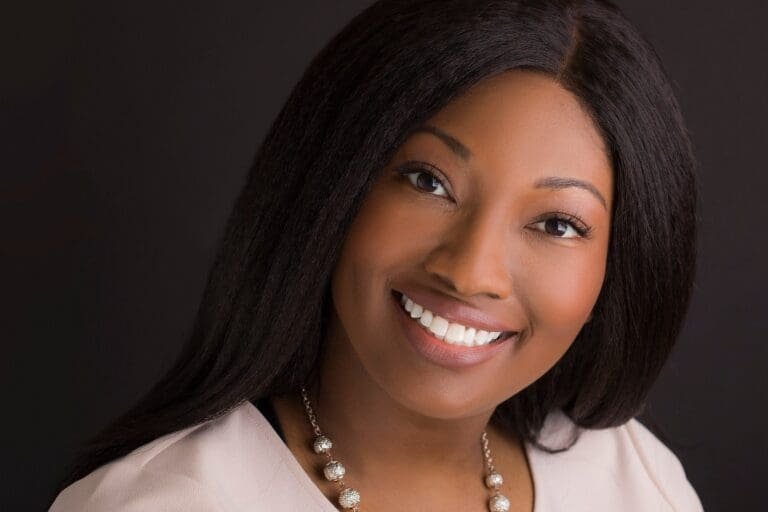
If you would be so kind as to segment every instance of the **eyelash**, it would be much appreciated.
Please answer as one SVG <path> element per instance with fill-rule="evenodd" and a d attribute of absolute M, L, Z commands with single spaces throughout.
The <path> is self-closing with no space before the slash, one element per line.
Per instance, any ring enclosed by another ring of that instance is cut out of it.
<path fill-rule="evenodd" d="M 536 223 L 544 222 L 552 219 L 564 222 L 570 225 L 578 233 L 579 237 L 587 239 L 591 237 L 592 228 L 581 219 L 575 215 L 560 211 L 550 212 L 547 217 L 539 219 Z M 447 188 L 444 183 L 436 173 L 426 167 L 416 166 L 405 166 L 397 169 L 397 172 L 403 177 L 407 179 L 410 175 L 417 174 L 427 174 L 437 181 L 442 188 L 447 192 Z M 418 191 L 428 195 L 432 195 L 431 193 L 417 188 Z M 537 230 L 545 236 L 547 233 Z M 553 235 L 549 235 L 558 238 L 565 238 Z M 412 183 L 411 184 L 415 188 L 417 186 Z M 445 197 L 437 195 L 434 197 Z M 449 193 L 446 198 L 450 198 Z"/>

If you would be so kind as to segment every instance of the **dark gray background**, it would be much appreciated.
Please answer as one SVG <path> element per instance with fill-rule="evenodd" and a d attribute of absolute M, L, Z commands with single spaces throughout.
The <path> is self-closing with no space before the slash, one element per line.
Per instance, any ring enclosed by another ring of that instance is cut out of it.
<path fill-rule="evenodd" d="M 77 446 L 140 396 L 171 361 L 189 330 L 219 233 L 258 144 L 309 60 L 346 21 L 371 2 L 349 1 L 240 2 L 99 2 L 40 6 L 28 3 L 4 19 L 0 138 L 0 238 L 3 440 L 0 510 L 41 510 L 47 507 Z M 652 394 L 652 412 L 669 435 L 707 511 L 762 510 L 763 479 L 768 474 L 765 401 L 768 370 L 766 277 L 766 152 L 768 144 L 767 4 L 761 1 L 625 0 L 619 4 L 658 50 L 675 85 L 692 134 L 700 164 L 702 198 L 699 275 L 689 317 L 680 340 Z"/>

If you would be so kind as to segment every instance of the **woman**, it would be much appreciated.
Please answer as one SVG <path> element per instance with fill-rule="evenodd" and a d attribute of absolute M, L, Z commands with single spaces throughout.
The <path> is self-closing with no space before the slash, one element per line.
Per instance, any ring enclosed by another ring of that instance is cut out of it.
<path fill-rule="evenodd" d="M 696 188 L 690 146 L 676 100 L 655 54 L 612 4 L 605 1 L 383 0 L 358 15 L 313 61 L 264 140 L 229 221 L 191 336 L 175 366 L 136 407 L 106 430 L 88 447 L 51 511 L 439 510 L 446 511 L 694 511 L 703 508 L 677 457 L 636 419 L 678 335 L 689 300 L 694 273 Z"/>

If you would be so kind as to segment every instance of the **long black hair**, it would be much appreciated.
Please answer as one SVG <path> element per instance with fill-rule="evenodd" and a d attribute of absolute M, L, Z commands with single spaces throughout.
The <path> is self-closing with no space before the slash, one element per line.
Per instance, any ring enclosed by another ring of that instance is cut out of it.
<path fill-rule="evenodd" d="M 370 187 L 408 132 L 478 81 L 509 69 L 525 69 L 547 74 L 578 97 L 603 135 L 614 172 L 615 197 L 606 276 L 592 316 L 561 360 L 542 377 L 498 407 L 493 418 L 535 445 L 547 413 L 559 407 L 578 425 L 589 429 L 620 425 L 643 410 L 647 394 L 672 349 L 687 311 L 695 270 L 697 189 L 689 139 L 675 97 L 655 52 L 612 3 L 601 0 L 381 0 L 360 13 L 315 57 L 288 99 L 259 148 L 243 188 L 234 206 L 208 279 L 191 334 L 174 366 L 136 406 L 101 433 L 85 450 L 66 483 L 79 479 L 94 469 L 162 435 L 218 417 L 245 401 L 295 391 L 316 373 L 330 300 L 329 282 L 345 235 Z"/>

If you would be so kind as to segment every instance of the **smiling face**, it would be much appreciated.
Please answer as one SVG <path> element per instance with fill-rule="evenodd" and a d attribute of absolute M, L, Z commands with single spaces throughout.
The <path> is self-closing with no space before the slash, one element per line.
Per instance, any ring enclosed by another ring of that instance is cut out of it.
<path fill-rule="evenodd" d="M 432 418 L 461 418 L 488 412 L 541 377 L 563 356 L 589 317 L 604 281 L 610 229 L 613 175 L 603 142 L 591 119 L 572 94 L 544 75 L 517 70 L 499 74 L 478 84 L 411 133 L 373 185 L 347 235 L 331 284 L 335 315 L 331 318 L 329 356 L 345 361 L 343 371 L 362 388 L 372 384 L 404 408 Z M 518 331 L 518 335 L 480 347 L 453 346 L 428 335 L 418 321 L 404 315 L 393 290 L 404 293 L 436 314 L 469 327 L 491 320 L 499 330 Z"/>

